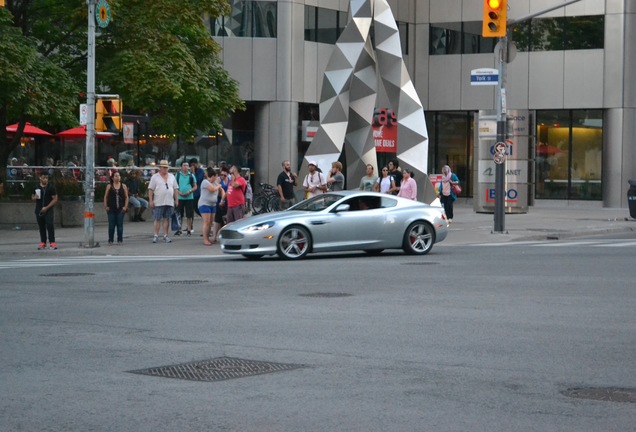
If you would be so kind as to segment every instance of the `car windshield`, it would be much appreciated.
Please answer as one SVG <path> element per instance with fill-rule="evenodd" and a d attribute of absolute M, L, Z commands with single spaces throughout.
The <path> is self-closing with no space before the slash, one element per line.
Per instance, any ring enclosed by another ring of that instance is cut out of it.
<path fill-rule="evenodd" d="M 343 198 L 343 195 L 331 193 L 327 194 L 318 195 L 303 201 L 290 208 L 289 210 L 307 211 L 311 211 L 315 212 L 324 210 L 332 205 L 336 202 Z"/>

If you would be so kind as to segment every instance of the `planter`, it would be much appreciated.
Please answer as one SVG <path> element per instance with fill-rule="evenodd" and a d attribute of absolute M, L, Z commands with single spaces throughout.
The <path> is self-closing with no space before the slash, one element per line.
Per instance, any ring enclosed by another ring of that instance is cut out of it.
<path fill-rule="evenodd" d="M 8 201 L 0 201 L 0 229 L 14 229 L 19 226 L 22 229 L 38 229 L 35 213 L 35 202 L 31 201 L 13 200 Z M 65 228 L 72 227 L 80 227 L 84 226 L 84 204 L 83 197 L 70 197 L 59 200 L 54 209 L 54 222 L 56 226 Z M 107 223 L 107 218 L 100 202 L 96 202 L 94 206 L 95 217 L 94 224 L 103 223 Z"/>

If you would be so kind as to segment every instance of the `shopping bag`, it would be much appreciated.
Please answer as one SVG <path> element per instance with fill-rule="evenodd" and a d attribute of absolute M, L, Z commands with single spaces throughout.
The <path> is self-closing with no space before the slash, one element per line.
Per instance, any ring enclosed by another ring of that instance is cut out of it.
<path fill-rule="evenodd" d="M 179 214 L 175 211 L 172 215 L 171 220 L 171 225 L 172 231 L 179 231 L 181 228 L 181 222 Z"/>

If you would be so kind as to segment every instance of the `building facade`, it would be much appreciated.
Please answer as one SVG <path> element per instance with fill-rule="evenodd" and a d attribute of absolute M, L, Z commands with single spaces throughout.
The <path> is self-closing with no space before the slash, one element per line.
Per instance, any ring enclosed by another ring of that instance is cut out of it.
<path fill-rule="evenodd" d="M 627 179 L 636 178 L 636 5 L 633 0 L 583 0 L 518 24 L 511 31 L 517 52 L 507 65 L 506 96 L 508 110 L 528 110 L 533 120 L 530 155 L 529 194 L 531 202 L 538 200 L 584 201 L 604 207 L 627 207 Z M 311 139 L 307 126 L 317 122 L 323 73 L 338 37 L 348 21 L 348 0 L 313 0 L 245 1 L 233 0 L 231 15 L 209 22 L 210 32 L 223 48 L 224 66 L 240 84 L 240 95 L 247 103 L 248 111 L 228 124 L 228 138 L 234 148 L 250 148 L 249 160 L 258 181 L 273 183 L 281 168 L 281 160 L 289 159 L 298 168 Z M 473 69 L 498 67 L 493 52 L 496 39 L 481 37 L 482 2 L 475 0 L 388 0 L 400 30 L 403 53 L 408 70 L 425 109 L 429 136 L 428 173 L 440 172 L 443 165 L 449 164 L 462 180 L 465 197 L 472 197 L 475 190 L 475 113 L 495 109 L 495 88 L 491 86 L 470 86 L 470 74 Z M 559 0 L 508 0 L 508 20 L 514 20 L 557 4 Z M 391 108 L 380 93 L 377 108 Z M 379 164 L 384 164 L 391 154 L 378 153 Z"/>

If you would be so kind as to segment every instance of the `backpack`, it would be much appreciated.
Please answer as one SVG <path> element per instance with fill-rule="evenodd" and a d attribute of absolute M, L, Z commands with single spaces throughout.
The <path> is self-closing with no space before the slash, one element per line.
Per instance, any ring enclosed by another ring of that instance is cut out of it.
<path fill-rule="evenodd" d="M 194 187 L 194 183 L 195 183 L 192 173 L 189 173 L 190 183 L 191 187 Z M 181 172 L 178 172 L 176 178 L 178 184 L 180 178 Z"/>

